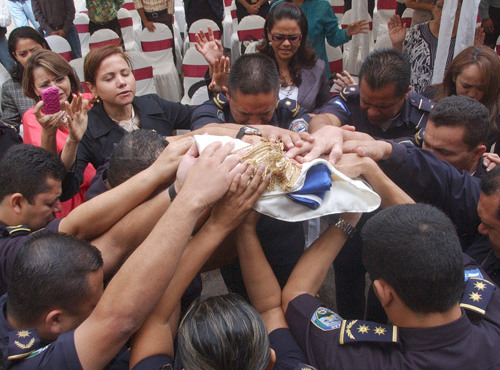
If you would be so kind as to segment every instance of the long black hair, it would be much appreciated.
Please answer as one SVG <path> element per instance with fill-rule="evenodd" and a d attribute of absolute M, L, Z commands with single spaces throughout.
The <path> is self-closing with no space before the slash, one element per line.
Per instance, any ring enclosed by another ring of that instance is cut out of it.
<path fill-rule="evenodd" d="M 300 69 L 304 68 L 308 69 L 313 67 L 316 63 L 317 57 L 314 49 L 307 45 L 308 25 L 305 15 L 301 9 L 297 5 L 290 3 L 281 3 L 271 9 L 266 19 L 264 27 L 264 37 L 262 41 L 257 47 L 258 52 L 268 56 L 276 60 L 273 49 L 270 42 L 269 33 L 277 21 L 284 19 L 288 19 L 296 21 L 301 29 L 302 37 L 299 48 L 289 62 L 289 71 L 294 85 L 298 87 L 301 83 Z"/>

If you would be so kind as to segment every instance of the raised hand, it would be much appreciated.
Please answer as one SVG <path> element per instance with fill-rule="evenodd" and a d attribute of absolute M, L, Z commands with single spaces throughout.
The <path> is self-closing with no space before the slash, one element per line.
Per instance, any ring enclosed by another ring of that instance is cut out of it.
<path fill-rule="evenodd" d="M 212 92 L 216 93 L 223 92 L 227 84 L 227 80 L 230 70 L 230 57 L 221 56 L 220 59 L 215 61 L 212 71 L 212 80 L 208 87 Z"/>
<path fill-rule="evenodd" d="M 88 100 L 84 99 L 81 94 L 73 94 L 73 98 L 71 104 L 66 101 L 65 103 L 65 107 L 67 126 L 69 134 L 68 139 L 73 141 L 76 143 L 80 142 L 83 136 L 86 131 L 88 121 L 87 112 L 89 108 L 89 104 Z"/>
<path fill-rule="evenodd" d="M 223 49 L 222 45 L 220 41 L 215 39 L 213 32 L 209 25 L 207 34 L 202 30 L 197 34 L 195 36 L 195 46 L 196 50 L 202 54 L 210 66 L 211 69 L 214 65 L 217 60 L 218 62 L 223 55 Z"/>
<path fill-rule="evenodd" d="M 368 32 L 369 28 L 369 23 L 367 20 L 363 19 L 358 21 L 357 21 L 348 25 L 346 29 L 346 36 L 349 37 L 360 33 L 365 34 Z"/>
<path fill-rule="evenodd" d="M 400 16 L 396 14 L 391 16 L 387 25 L 388 25 L 389 36 L 391 40 L 394 49 L 402 50 L 403 43 L 406 35 L 406 25 L 402 24 Z"/>
<path fill-rule="evenodd" d="M 345 70 L 341 73 L 336 73 L 336 77 L 333 81 L 335 86 L 335 90 L 340 93 L 343 89 L 343 88 L 349 85 L 355 85 L 356 83 L 352 76 L 350 75 L 348 71 Z"/>

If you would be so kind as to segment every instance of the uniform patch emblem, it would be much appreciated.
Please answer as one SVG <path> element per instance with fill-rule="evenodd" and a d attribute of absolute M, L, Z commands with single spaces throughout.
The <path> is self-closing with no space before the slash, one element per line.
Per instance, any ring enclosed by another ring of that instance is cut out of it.
<path fill-rule="evenodd" d="M 327 308 L 323 307 L 319 307 L 313 314 L 311 321 L 316 327 L 323 331 L 328 331 L 340 328 L 343 320 L 340 316 L 331 310 Z"/>
<path fill-rule="evenodd" d="M 464 270 L 464 281 L 468 281 L 469 278 L 477 278 L 481 279 L 484 277 L 478 268 L 475 269 L 471 270 Z"/>
<path fill-rule="evenodd" d="M 217 118 L 223 122 L 225 122 L 225 117 L 223 111 L 219 109 L 217 112 Z"/>
<path fill-rule="evenodd" d="M 338 99 L 337 99 L 333 101 L 333 104 L 335 104 L 342 108 L 349 116 L 350 114 L 350 113 L 349 109 L 348 109 L 346 104 L 342 101 Z"/>

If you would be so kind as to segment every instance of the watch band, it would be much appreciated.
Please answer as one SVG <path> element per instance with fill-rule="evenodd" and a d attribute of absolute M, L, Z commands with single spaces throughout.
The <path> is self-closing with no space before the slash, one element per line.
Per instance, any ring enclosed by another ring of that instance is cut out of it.
<path fill-rule="evenodd" d="M 260 131 L 256 128 L 249 126 L 246 125 L 241 127 L 236 136 L 236 139 L 240 139 L 245 135 L 255 135 L 260 136 L 262 135 Z"/>
<path fill-rule="evenodd" d="M 356 230 L 354 226 L 353 226 L 340 216 L 337 216 L 336 221 L 331 223 L 330 225 L 332 225 L 344 232 L 347 236 L 348 238 L 352 236 Z"/>
<path fill-rule="evenodd" d="M 174 200 L 177 194 L 175 188 L 174 183 L 168 188 L 168 192 L 170 199 L 171 203 Z"/>

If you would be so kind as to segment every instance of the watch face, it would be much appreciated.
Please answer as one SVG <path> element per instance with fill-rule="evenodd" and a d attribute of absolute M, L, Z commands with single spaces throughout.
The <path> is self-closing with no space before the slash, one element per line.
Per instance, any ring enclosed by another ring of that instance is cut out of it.
<path fill-rule="evenodd" d="M 245 128 L 245 134 L 252 135 L 261 135 L 260 130 L 257 129 L 253 127 L 247 126 Z"/>

